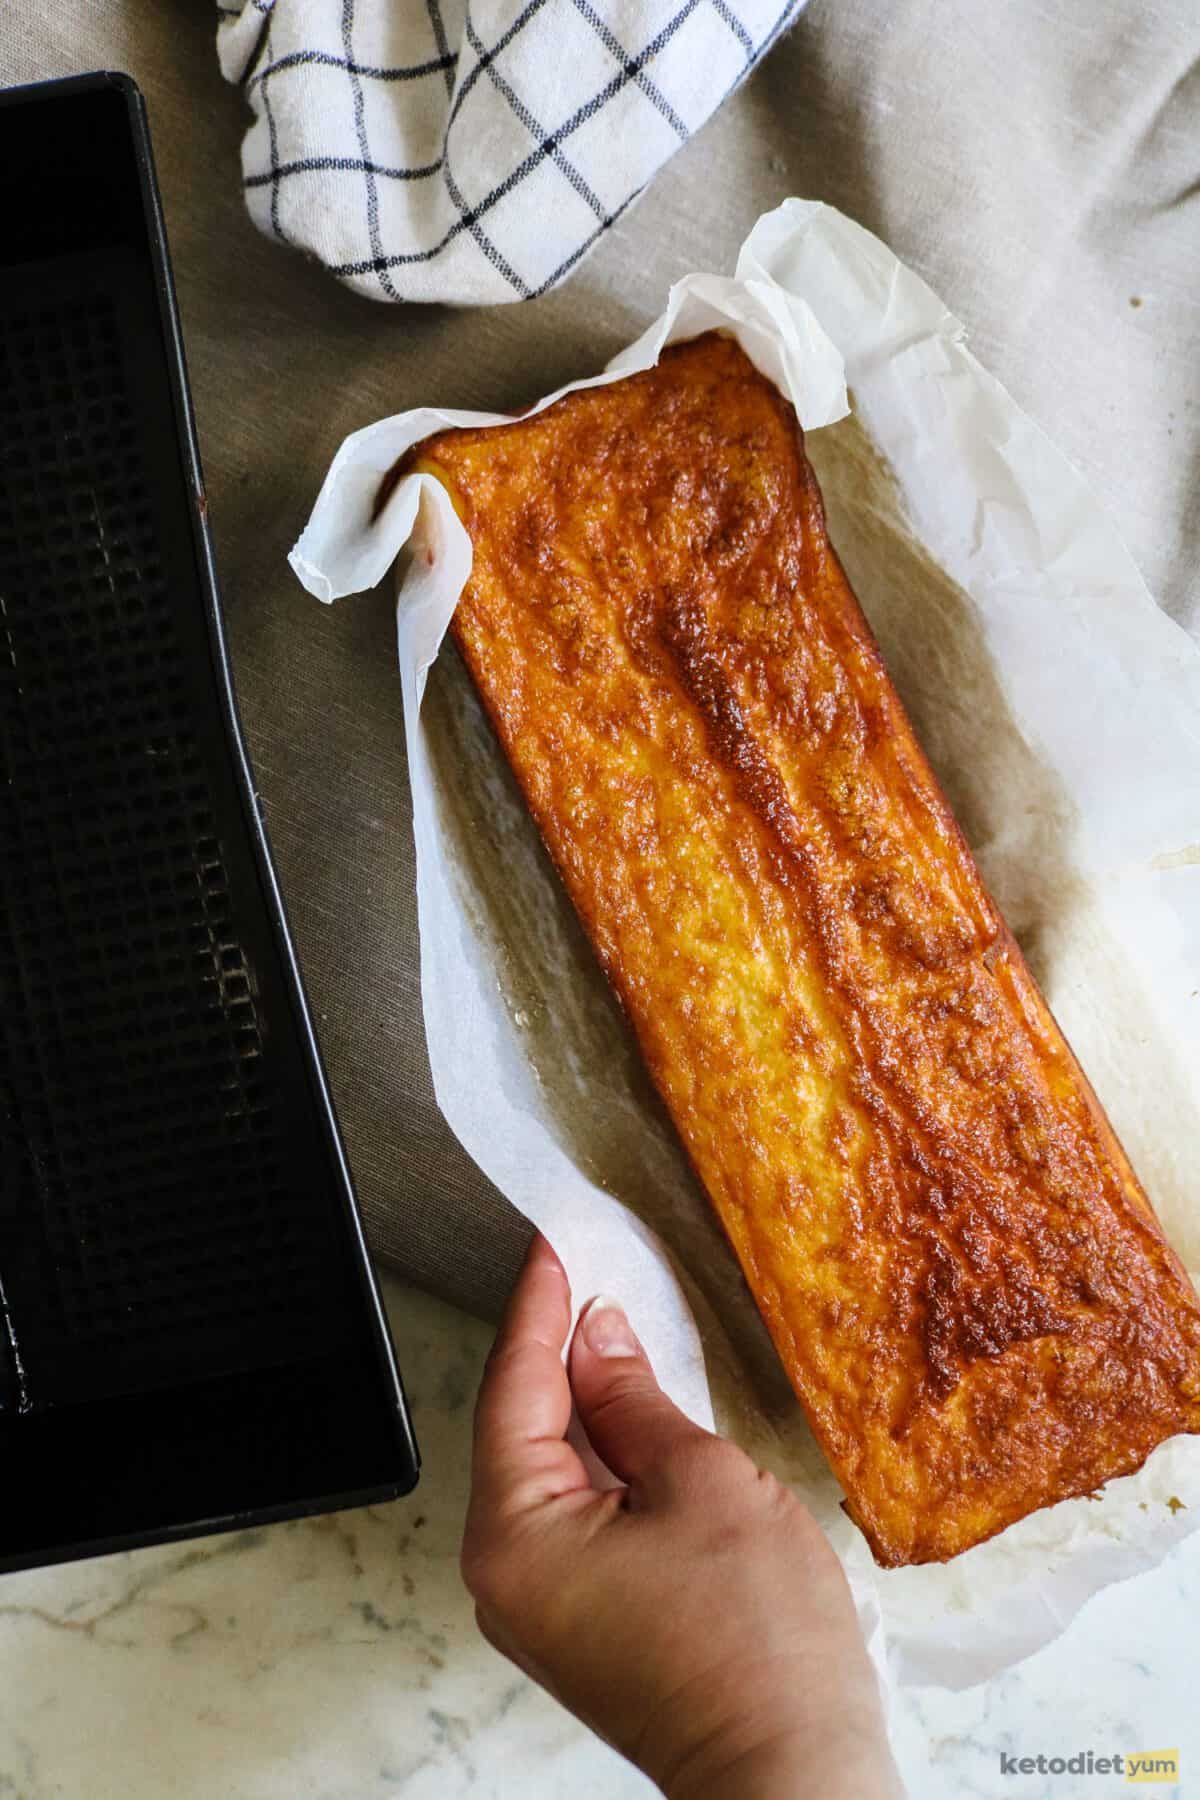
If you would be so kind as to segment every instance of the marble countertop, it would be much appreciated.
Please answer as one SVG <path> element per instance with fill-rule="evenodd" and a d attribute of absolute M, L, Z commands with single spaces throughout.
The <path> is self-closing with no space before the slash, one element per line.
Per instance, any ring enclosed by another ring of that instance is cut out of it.
<path fill-rule="evenodd" d="M 486 1326 L 390 1280 L 388 1302 L 424 1455 L 425 1471 L 416 1493 L 402 1503 L 0 1579 L 0 1797 L 8 1800 L 359 1800 L 556 1799 L 625 1800 L 654 1790 L 482 1643 L 457 1572 L 457 1549 L 467 1490 L 471 1404 L 491 1333 Z M 1179 1746 L 1183 1781 L 1157 1792 L 1200 1796 L 1200 1723 L 1196 1719 L 1200 1539 L 1192 1538 L 1155 1573 L 1110 1590 L 1090 1603 L 1059 1641 L 1002 1678 L 959 1694 L 920 1689 L 899 1699 L 892 1729 L 911 1795 L 927 1800 L 967 1796 L 1103 1800 L 1129 1790 L 1121 1777 L 1004 1774 L 1000 1754 L 1050 1757 Z"/>

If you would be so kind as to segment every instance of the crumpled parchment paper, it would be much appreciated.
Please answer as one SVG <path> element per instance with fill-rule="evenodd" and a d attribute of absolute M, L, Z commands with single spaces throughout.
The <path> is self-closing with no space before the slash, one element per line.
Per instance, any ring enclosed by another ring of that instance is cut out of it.
<path fill-rule="evenodd" d="M 756 223 L 731 279 L 693 274 L 672 288 L 664 315 L 586 387 L 652 364 L 665 342 L 726 328 L 795 405 L 825 495 L 831 533 L 907 707 L 990 885 L 1189 1269 L 1200 1259 L 1200 650 L 1155 606 L 1113 526 L 1081 478 L 966 349 L 963 329 L 926 285 L 867 232 L 829 207 L 792 199 Z M 810 1434 L 711 1212 L 686 1163 L 456 656 L 436 657 L 471 561 L 471 547 L 441 488 L 424 476 L 404 480 L 372 524 L 377 484 L 408 446 L 443 426 L 503 422 L 494 415 L 421 408 L 356 432 L 339 450 L 291 562 L 304 585 L 325 602 L 376 585 L 401 551 L 398 639 L 417 854 L 423 1007 L 436 1096 L 452 1130 L 487 1174 L 551 1239 L 568 1269 L 577 1305 L 601 1289 L 621 1295 L 667 1389 L 697 1419 L 727 1432 L 793 1484 L 830 1532 L 846 1566 L 873 1653 L 895 1680 L 966 1687 L 1047 1643 L 1099 1587 L 1152 1566 L 1200 1520 L 1200 1439 L 1177 1438 L 1104 1494 L 1043 1510 L 947 1565 L 881 1572 L 839 1507 L 840 1492 Z"/>

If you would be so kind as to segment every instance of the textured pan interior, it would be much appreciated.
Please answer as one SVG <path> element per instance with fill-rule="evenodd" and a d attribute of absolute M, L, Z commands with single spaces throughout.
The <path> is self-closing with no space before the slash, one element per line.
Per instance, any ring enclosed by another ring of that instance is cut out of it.
<path fill-rule="evenodd" d="M 289 1173 L 277 1069 L 265 1055 L 254 971 L 234 909 L 215 795 L 188 673 L 188 658 L 203 653 L 168 571 L 131 366 L 147 326 L 134 269 L 111 255 L 71 268 L 28 270 L 0 299 L 0 950 L 0 1127 L 4 1147 L 0 1268 L 6 1298 L 7 1400 L 28 1406 L 174 1380 L 193 1360 L 206 1369 L 276 1360 L 313 1311 L 329 1246 L 320 1218 L 287 1204 Z"/>

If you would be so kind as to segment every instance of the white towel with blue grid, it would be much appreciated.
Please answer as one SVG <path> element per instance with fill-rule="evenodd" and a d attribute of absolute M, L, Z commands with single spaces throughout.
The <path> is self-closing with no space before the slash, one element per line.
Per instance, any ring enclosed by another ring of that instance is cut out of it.
<path fill-rule="evenodd" d="M 376 299 L 488 304 L 536 297 L 564 278 L 688 137 L 699 128 L 799 12 L 804 0 L 529 0 L 521 7 L 508 0 L 219 0 L 218 48 L 223 74 L 242 86 L 255 117 L 242 146 L 243 179 L 248 207 L 259 228 L 316 258 L 345 283 Z"/>

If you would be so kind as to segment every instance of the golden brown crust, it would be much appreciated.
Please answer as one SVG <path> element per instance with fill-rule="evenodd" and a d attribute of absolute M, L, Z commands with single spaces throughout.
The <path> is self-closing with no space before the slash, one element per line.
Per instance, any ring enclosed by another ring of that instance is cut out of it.
<path fill-rule="evenodd" d="M 457 640 L 555 862 L 636 1031 L 651 1072 L 718 1212 L 812 1425 L 880 1562 L 945 1560 L 1036 1508 L 1134 1470 L 1164 1437 L 1200 1428 L 1200 1303 L 989 895 L 913 733 L 826 534 L 820 495 L 791 409 L 730 340 L 712 334 L 667 351 L 656 369 L 577 395 L 512 426 L 442 433 L 408 460 L 445 480 L 474 542 L 474 569 L 455 616 Z"/>

